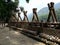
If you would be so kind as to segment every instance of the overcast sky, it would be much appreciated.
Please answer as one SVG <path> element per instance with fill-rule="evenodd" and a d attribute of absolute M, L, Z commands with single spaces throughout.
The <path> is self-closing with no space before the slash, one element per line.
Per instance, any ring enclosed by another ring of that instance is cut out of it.
<path fill-rule="evenodd" d="M 30 0 L 29 4 L 28 2 L 27 4 L 25 0 L 19 0 L 19 6 L 25 7 L 23 8 L 29 12 L 27 13 L 31 13 L 33 8 L 37 8 L 37 10 L 38 12 L 41 8 L 46 7 L 47 7 L 47 4 L 51 2 L 58 3 L 60 2 L 60 0 Z"/>

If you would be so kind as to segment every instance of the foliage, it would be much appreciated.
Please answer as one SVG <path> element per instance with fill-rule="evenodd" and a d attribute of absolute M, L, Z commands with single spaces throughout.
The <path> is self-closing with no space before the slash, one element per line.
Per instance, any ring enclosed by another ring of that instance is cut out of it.
<path fill-rule="evenodd" d="M 22 13 L 24 11 L 24 7 L 21 6 L 20 8 Z"/>
<path fill-rule="evenodd" d="M 43 21 L 47 21 L 48 15 L 49 14 L 43 14 L 38 16 L 40 21 L 43 20 Z M 56 16 L 58 21 L 60 22 L 60 9 L 56 10 Z M 52 19 L 51 18 L 51 20 L 52 20 Z"/>
<path fill-rule="evenodd" d="M 46 21 L 48 17 L 48 14 L 41 14 L 43 15 L 39 15 L 38 17 L 40 21 L 42 21 L 40 20 Z"/>
<path fill-rule="evenodd" d="M 12 11 L 12 10 L 16 11 L 15 10 L 18 4 L 18 1 L 16 2 L 17 1 L 13 2 L 11 1 L 5 2 L 5 0 L 0 0 L 0 20 L 8 22 L 8 21 L 10 18 L 12 14 L 13 16 Z"/>
<path fill-rule="evenodd" d="M 26 1 L 28 4 L 30 0 L 26 0 Z"/>
<path fill-rule="evenodd" d="M 59 9 L 57 10 L 56 11 L 56 15 L 59 22 L 60 20 L 60 9 Z"/>

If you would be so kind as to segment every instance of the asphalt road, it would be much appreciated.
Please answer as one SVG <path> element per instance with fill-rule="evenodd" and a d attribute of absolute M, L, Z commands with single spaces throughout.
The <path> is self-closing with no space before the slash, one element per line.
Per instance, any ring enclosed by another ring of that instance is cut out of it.
<path fill-rule="evenodd" d="M 4 29 L 0 24 L 0 45 L 46 45 L 44 43 L 36 41 L 37 40 L 33 40 L 33 39 L 26 36 L 17 31 L 14 31 L 12 28 L 10 31 L 8 27 L 4 27 Z"/>

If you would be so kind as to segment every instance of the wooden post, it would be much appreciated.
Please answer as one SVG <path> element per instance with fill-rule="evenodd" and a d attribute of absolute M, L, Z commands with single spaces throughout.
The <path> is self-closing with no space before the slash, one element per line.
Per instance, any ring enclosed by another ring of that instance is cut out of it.
<path fill-rule="evenodd" d="M 22 19 L 20 15 L 22 13 L 18 12 L 18 16 L 17 25 L 19 27 L 21 27 L 21 23 L 18 22 L 22 22 Z"/>
<path fill-rule="evenodd" d="M 37 12 L 37 8 L 33 8 L 33 15 L 32 22 L 39 22 L 38 16 L 36 10 Z"/>
<path fill-rule="evenodd" d="M 29 25 L 29 24 L 25 22 L 29 22 L 27 15 L 27 11 L 23 11 L 24 17 L 23 21 L 24 23 L 22 26 L 23 28 L 28 29 Z"/>
<path fill-rule="evenodd" d="M 24 17 L 23 21 L 25 22 L 29 22 L 27 15 L 27 11 L 23 11 Z"/>
<path fill-rule="evenodd" d="M 20 16 L 20 13 L 18 13 L 18 19 L 19 17 L 18 21 L 23 21 L 22 20 Z M 19 20 L 19 19 L 20 19 L 21 20 Z"/>
<path fill-rule="evenodd" d="M 41 24 L 40 25 L 39 23 L 40 27 L 37 31 L 37 35 L 40 35 L 38 34 L 43 33 L 43 27 L 44 29 L 43 24 L 43 20 L 41 20 Z"/>
<path fill-rule="evenodd" d="M 57 20 L 54 8 L 54 3 L 52 1 L 49 5 L 48 3 L 49 13 L 49 15 L 47 21 L 48 23 L 49 21 L 51 16 L 52 16 L 53 22 L 57 22 Z"/>
<path fill-rule="evenodd" d="M 50 22 L 51 10 L 51 6 L 48 2 L 49 13 L 48 17 L 47 22 Z"/>
<path fill-rule="evenodd" d="M 53 2 L 49 3 L 51 4 L 51 6 L 54 16 L 55 20 L 53 20 L 57 22 L 56 13 L 55 14 L 54 3 Z"/>

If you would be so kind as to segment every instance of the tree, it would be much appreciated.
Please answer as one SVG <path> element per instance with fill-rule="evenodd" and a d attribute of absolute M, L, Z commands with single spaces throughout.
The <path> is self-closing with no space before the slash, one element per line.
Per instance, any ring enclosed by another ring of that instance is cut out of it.
<path fill-rule="evenodd" d="M 12 10 L 15 11 L 16 11 L 16 7 L 18 6 L 19 1 L 17 0 L 14 1 L 16 2 L 12 2 L 11 0 L 0 0 L 0 20 L 2 20 L 6 22 L 8 22 L 10 18 L 13 14 L 12 15 Z M 29 0 L 26 0 L 27 3 L 29 3 Z M 21 9 L 23 10 L 22 7 Z"/>
<path fill-rule="evenodd" d="M 30 0 L 26 0 L 26 1 L 28 4 Z"/>
<path fill-rule="evenodd" d="M 10 0 L 4 1 L 6 0 L 0 0 L 0 20 L 8 22 L 8 21 L 13 14 L 12 15 L 12 10 L 14 10 L 15 12 L 17 5 L 18 7 L 18 0 L 15 0 L 15 2 L 13 2 Z"/>

